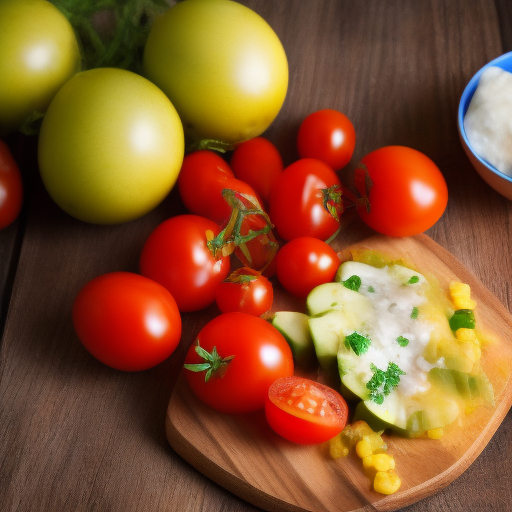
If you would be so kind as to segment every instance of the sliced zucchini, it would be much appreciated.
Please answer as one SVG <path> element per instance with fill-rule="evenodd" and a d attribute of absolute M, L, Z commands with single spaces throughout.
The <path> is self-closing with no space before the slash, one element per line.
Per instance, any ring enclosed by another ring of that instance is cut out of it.
<path fill-rule="evenodd" d="M 309 316 L 303 313 L 291 311 L 280 311 L 275 313 L 271 319 L 272 325 L 278 329 L 283 335 L 290 346 L 294 358 L 297 365 L 304 367 L 310 366 L 316 362 L 315 350 L 309 327 Z"/>

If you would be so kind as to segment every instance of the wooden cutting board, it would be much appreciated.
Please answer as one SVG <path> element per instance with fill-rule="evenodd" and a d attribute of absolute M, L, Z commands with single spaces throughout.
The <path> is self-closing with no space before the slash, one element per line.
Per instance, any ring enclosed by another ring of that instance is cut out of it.
<path fill-rule="evenodd" d="M 335 461 L 329 457 L 326 446 L 298 446 L 283 440 L 268 427 L 263 413 L 240 416 L 221 415 L 199 402 L 189 390 L 181 375 L 169 403 L 166 421 L 167 438 L 175 451 L 206 476 L 240 497 L 268 511 L 290 511 L 339 512 L 376 510 L 383 511 L 395 510 L 424 498 L 452 482 L 476 459 L 493 435 L 512 405 L 512 317 L 495 296 L 452 255 L 425 235 L 400 240 L 376 235 L 356 245 L 380 251 L 394 258 L 401 258 L 415 265 L 422 273 L 435 274 L 444 290 L 453 279 L 468 283 L 478 304 L 476 311 L 478 324 L 490 330 L 497 338 L 483 353 L 483 367 L 494 387 L 496 403 L 494 408 L 479 407 L 462 424 L 449 426 L 440 440 L 399 438 L 385 435 L 389 452 L 394 455 L 402 484 L 400 491 L 388 497 L 375 493 L 363 472 L 361 462 L 354 453 Z M 286 297 L 276 301 L 282 311 L 286 307 Z"/>

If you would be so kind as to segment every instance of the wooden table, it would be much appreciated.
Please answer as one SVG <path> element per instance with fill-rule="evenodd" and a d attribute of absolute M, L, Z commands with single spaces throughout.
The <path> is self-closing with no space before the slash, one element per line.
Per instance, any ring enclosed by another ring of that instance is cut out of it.
<path fill-rule="evenodd" d="M 26 201 L 20 220 L 0 233 L 0 324 L 3 329 L 0 359 L 0 510 L 5 511 L 198 511 L 248 511 L 257 509 L 212 482 L 175 454 L 166 441 L 164 423 L 167 405 L 187 348 L 199 328 L 216 313 L 215 308 L 183 316 L 184 332 L 180 347 L 168 360 L 153 369 L 138 373 L 123 373 L 104 366 L 88 355 L 73 332 L 70 311 L 75 294 L 86 282 L 101 273 L 118 270 L 137 271 L 138 256 L 145 239 L 157 224 L 182 209 L 176 189 L 158 209 L 138 221 L 115 227 L 92 226 L 72 219 L 55 206 L 40 183 L 35 155 L 37 139 L 15 135 L 7 139 L 21 167 L 26 188 Z M 243 1 L 266 19 L 281 38 L 289 59 L 290 81 L 286 103 L 266 135 L 279 147 L 287 164 L 297 158 L 295 140 L 299 124 L 308 113 L 323 108 L 335 108 L 345 113 L 354 123 L 358 136 L 353 162 L 375 148 L 392 144 L 408 145 L 425 153 L 437 163 L 448 182 L 450 197 L 445 215 L 427 234 L 463 262 L 510 310 L 512 261 L 509 255 L 512 244 L 512 204 L 484 183 L 471 166 L 460 145 L 456 125 L 457 102 L 468 80 L 483 64 L 512 48 L 512 4 L 507 0 L 319 0 Z M 510 412 L 485 450 L 461 477 L 437 494 L 404 509 L 410 512 L 504 512 L 512 509 L 512 416 Z M 370 234 L 355 215 L 350 222 L 350 233 Z"/>

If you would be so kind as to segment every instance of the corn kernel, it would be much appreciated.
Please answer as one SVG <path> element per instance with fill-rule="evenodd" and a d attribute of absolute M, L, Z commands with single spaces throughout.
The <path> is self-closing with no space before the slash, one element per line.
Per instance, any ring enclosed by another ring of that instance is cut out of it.
<path fill-rule="evenodd" d="M 439 439 L 443 436 L 444 432 L 442 428 L 435 428 L 427 431 L 427 434 L 428 438 L 433 439 Z"/>
<path fill-rule="evenodd" d="M 449 286 L 450 295 L 456 309 L 469 309 L 473 310 L 476 306 L 476 302 L 470 298 L 470 287 L 468 284 L 452 281 Z"/>
<path fill-rule="evenodd" d="M 401 484 L 401 480 L 396 473 L 390 472 L 379 471 L 376 475 L 374 481 L 374 490 L 379 493 L 388 495 L 396 492 L 400 488 Z"/>
<path fill-rule="evenodd" d="M 455 332 L 455 336 L 457 340 L 470 341 L 477 341 L 476 334 L 474 329 L 464 328 L 460 328 Z"/>
<path fill-rule="evenodd" d="M 371 456 L 373 453 L 372 446 L 370 441 L 369 436 L 364 436 L 362 440 L 357 443 L 356 448 L 356 452 L 359 457 L 363 459 L 366 457 Z"/>
<path fill-rule="evenodd" d="M 365 470 L 374 469 L 378 472 L 391 470 L 395 468 L 395 461 L 393 457 L 387 454 L 375 454 L 363 458 L 363 466 Z"/>

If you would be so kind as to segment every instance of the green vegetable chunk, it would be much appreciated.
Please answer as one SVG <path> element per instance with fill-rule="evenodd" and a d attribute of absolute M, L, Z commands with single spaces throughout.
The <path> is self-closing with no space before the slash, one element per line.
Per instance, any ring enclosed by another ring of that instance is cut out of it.
<path fill-rule="evenodd" d="M 453 316 L 450 318 L 449 323 L 451 330 L 455 332 L 455 331 L 461 328 L 475 329 L 475 319 L 474 312 L 469 309 L 461 309 L 454 312 Z"/>
<path fill-rule="evenodd" d="M 410 319 L 417 319 L 418 317 L 419 311 L 417 307 L 413 307 L 410 317 L 412 318 Z"/>
<path fill-rule="evenodd" d="M 359 289 L 361 285 L 361 279 L 360 277 L 356 275 L 352 275 L 352 276 L 342 282 L 342 283 L 345 287 L 354 291 L 359 291 Z"/>
<path fill-rule="evenodd" d="M 351 348 L 358 356 L 365 353 L 368 349 L 371 344 L 371 339 L 367 336 L 361 334 L 357 332 L 353 332 L 353 333 L 345 337 L 345 345 L 347 349 Z"/>

